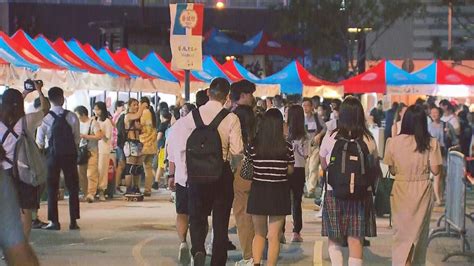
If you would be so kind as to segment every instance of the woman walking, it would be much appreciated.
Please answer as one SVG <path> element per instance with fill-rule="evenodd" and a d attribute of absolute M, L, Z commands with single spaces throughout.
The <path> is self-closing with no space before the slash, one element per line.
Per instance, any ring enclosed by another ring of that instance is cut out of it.
<path fill-rule="evenodd" d="M 376 226 L 375 211 L 372 198 L 372 186 L 367 187 L 366 195 L 359 199 L 346 199 L 336 198 L 334 194 L 334 189 L 331 185 L 327 184 L 322 213 L 323 222 L 322 225 L 322 235 L 329 238 L 328 250 L 332 265 L 343 265 L 343 257 L 341 249 L 341 245 L 346 239 L 349 247 L 349 255 L 348 266 L 357 266 L 362 265 L 363 259 L 363 243 L 364 237 L 372 237 L 376 236 Z M 332 158 L 335 145 L 339 139 L 352 140 L 363 140 L 368 152 L 368 156 L 374 158 L 374 167 L 378 162 L 378 154 L 375 142 L 370 132 L 367 128 L 363 107 L 357 98 L 348 96 L 340 106 L 338 118 L 338 127 L 333 131 L 328 131 L 322 142 L 320 150 L 321 164 L 324 170 L 327 170 Z M 328 174 L 328 180 L 330 180 L 330 174 Z M 359 160 L 357 157 L 350 160 L 356 159 Z"/>
<path fill-rule="evenodd" d="M 311 141 L 305 130 L 305 121 L 303 108 L 298 105 L 293 105 L 288 110 L 288 125 L 289 131 L 288 140 L 292 145 L 295 159 L 294 172 L 290 178 L 289 177 L 290 190 L 292 194 L 292 205 L 293 227 L 293 233 L 292 242 L 302 242 L 301 232 L 303 223 L 302 218 L 302 206 L 301 208 L 302 199 L 305 183 L 305 164 L 309 154 L 309 150 Z"/>
<path fill-rule="evenodd" d="M 286 141 L 283 132 L 283 114 L 277 109 L 270 109 L 265 114 L 261 123 L 255 141 L 248 147 L 247 154 L 252 160 L 254 169 L 253 180 L 248 201 L 247 212 L 252 215 L 255 233 L 252 246 L 254 262 L 254 265 L 261 265 L 261 262 L 265 246 L 266 236 L 268 239 L 268 265 L 277 265 L 277 262 L 280 249 L 280 238 L 285 218 L 285 216 L 291 214 L 290 188 L 287 177 L 293 173 L 294 158 L 292 145 Z"/>
<path fill-rule="evenodd" d="M 404 115 L 400 134 L 387 140 L 384 159 L 385 164 L 389 165 L 391 174 L 395 176 L 395 180 L 392 191 L 391 203 L 394 232 L 392 248 L 392 265 L 424 265 L 426 261 L 426 254 L 428 243 L 429 226 L 433 204 L 433 188 L 430 178 L 430 172 L 437 176 L 440 172 L 442 160 L 439 142 L 430 136 L 427 127 L 427 118 L 422 107 L 418 106 L 410 106 Z M 408 221 L 411 226 L 406 226 Z"/>
<path fill-rule="evenodd" d="M 112 143 L 113 125 L 111 121 L 108 117 L 108 114 L 106 106 L 104 102 L 96 102 L 94 106 L 94 111 L 96 118 L 96 120 L 102 133 L 102 138 L 98 142 L 98 166 L 99 178 L 97 183 L 88 184 L 94 188 L 92 189 L 97 189 L 99 193 L 99 201 L 106 201 L 104 193 L 107 188 L 108 184 L 108 173 L 110 161 L 110 156 L 112 148 Z"/>

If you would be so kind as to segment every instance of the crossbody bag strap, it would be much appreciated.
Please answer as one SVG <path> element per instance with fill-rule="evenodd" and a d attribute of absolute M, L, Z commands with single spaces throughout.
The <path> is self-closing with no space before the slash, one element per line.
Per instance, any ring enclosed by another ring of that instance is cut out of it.
<path fill-rule="evenodd" d="M 209 125 L 209 127 L 217 129 L 220 124 L 230 112 L 227 109 L 223 108 L 216 116 Z"/>

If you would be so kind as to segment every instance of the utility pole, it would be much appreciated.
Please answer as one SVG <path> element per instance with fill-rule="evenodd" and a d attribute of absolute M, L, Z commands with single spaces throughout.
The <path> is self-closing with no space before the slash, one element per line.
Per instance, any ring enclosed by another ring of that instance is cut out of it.
<path fill-rule="evenodd" d="M 448 5 L 448 51 L 450 51 L 452 47 L 452 24 L 453 6 L 453 0 L 449 0 Z"/>

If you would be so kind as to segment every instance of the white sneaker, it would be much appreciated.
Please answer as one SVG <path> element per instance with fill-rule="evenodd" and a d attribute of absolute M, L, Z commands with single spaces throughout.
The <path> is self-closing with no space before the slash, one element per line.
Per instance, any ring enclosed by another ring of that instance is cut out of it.
<path fill-rule="evenodd" d="M 100 191 L 99 194 L 99 201 L 106 201 L 106 199 L 103 191 Z"/>
<path fill-rule="evenodd" d="M 191 260 L 190 251 L 187 243 L 185 242 L 184 242 L 180 244 L 178 258 L 179 262 L 183 265 L 187 265 L 190 264 Z"/>
<path fill-rule="evenodd" d="M 248 260 L 243 259 L 237 262 L 236 262 L 235 266 L 253 266 L 254 264 L 253 258 L 252 258 Z"/>

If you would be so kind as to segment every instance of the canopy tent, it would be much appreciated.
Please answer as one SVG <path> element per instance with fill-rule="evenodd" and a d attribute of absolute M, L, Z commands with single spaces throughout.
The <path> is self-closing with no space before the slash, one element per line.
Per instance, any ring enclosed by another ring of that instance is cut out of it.
<path fill-rule="evenodd" d="M 379 64 L 358 75 L 343 81 L 341 83 L 344 87 L 344 93 L 384 93 L 386 89 L 386 82 L 385 69 L 386 61 L 382 60 Z"/>
<path fill-rule="evenodd" d="M 330 98 L 343 96 L 342 86 L 330 82 L 324 81 L 310 74 L 299 62 L 295 60 L 285 67 L 283 70 L 261 80 L 261 83 L 266 84 L 279 84 L 282 93 L 291 94 L 303 94 L 304 97 L 309 97 L 317 95 Z"/>
<path fill-rule="evenodd" d="M 252 54 L 252 49 L 246 46 L 239 42 L 234 40 L 228 36 L 224 33 L 214 28 L 206 34 L 203 44 L 203 55 L 243 55 Z"/>
<path fill-rule="evenodd" d="M 252 54 L 261 55 L 279 55 L 281 56 L 295 58 L 295 57 L 304 56 L 304 51 L 303 49 L 283 44 L 275 40 L 269 35 L 261 31 L 244 43 L 244 46 L 253 51 Z"/>
<path fill-rule="evenodd" d="M 280 86 L 277 84 L 266 84 L 262 83 L 261 79 L 256 76 L 236 61 L 234 60 L 230 60 L 225 63 L 222 67 L 226 72 L 231 74 L 235 77 L 237 81 L 246 79 L 256 84 L 256 91 L 253 96 L 259 97 L 268 96 L 272 96 L 276 95 L 280 93 Z"/>
<path fill-rule="evenodd" d="M 21 52 L 21 49 L 15 42 L 11 41 L 9 37 L 2 32 L 0 32 L 0 59 L 5 62 L 13 65 L 17 67 L 23 67 L 28 68 L 32 70 L 38 70 L 39 66 L 27 60 L 25 60 Z"/>
<path fill-rule="evenodd" d="M 55 50 L 66 60 L 71 64 L 90 73 L 96 74 L 100 74 L 107 73 L 107 71 L 101 68 L 100 67 L 89 62 L 84 58 L 80 55 L 76 54 L 68 45 L 63 39 L 59 38 L 52 45 Z"/>
<path fill-rule="evenodd" d="M 211 75 L 211 76 L 216 77 L 221 77 L 226 79 L 230 82 L 234 82 L 238 80 L 239 80 L 239 78 L 228 71 L 219 63 L 212 57 L 210 56 L 206 56 L 203 61 L 203 70 Z"/>

